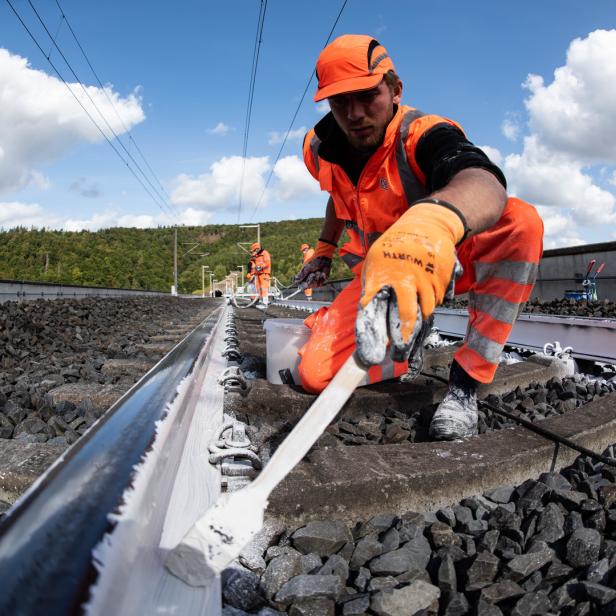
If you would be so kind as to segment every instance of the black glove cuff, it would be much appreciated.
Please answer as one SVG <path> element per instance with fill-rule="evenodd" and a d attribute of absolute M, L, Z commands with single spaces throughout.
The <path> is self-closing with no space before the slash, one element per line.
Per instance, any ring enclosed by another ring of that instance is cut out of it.
<path fill-rule="evenodd" d="M 338 245 L 338 244 L 329 240 L 319 237 L 318 240 L 319 241 L 323 242 L 332 246 L 337 247 Z"/>
<path fill-rule="evenodd" d="M 458 215 L 463 225 L 464 231 L 463 236 L 457 244 L 458 245 L 462 243 L 467 237 L 471 230 L 468 225 L 467 221 L 463 213 L 455 206 L 449 202 L 440 199 L 432 198 L 424 198 L 416 201 L 410 204 L 409 209 L 415 205 L 422 203 L 429 203 L 438 205 L 446 208 Z"/>

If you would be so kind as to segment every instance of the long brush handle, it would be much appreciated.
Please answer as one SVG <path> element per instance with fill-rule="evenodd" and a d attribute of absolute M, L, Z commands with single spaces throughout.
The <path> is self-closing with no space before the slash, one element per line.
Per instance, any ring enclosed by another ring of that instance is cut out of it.
<path fill-rule="evenodd" d="M 287 300 L 295 296 L 306 289 L 308 287 L 305 285 L 300 285 L 298 289 L 286 297 L 280 299 Z"/>
<path fill-rule="evenodd" d="M 349 357 L 335 376 L 281 444 L 258 477 L 252 483 L 249 489 L 263 493 L 266 498 L 271 492 L 302 459 L 338 413 L 365 376 L 366 370 L 357 360 L 354 354 Z"/>

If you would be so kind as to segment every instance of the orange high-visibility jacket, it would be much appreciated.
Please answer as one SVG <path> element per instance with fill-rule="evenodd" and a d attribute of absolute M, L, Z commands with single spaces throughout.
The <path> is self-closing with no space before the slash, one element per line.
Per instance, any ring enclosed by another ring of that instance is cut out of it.
<path fill-rule="evenodd" d="M 425 177 L 418 165 L 415 156 L 415 151 L 420 138 L 435 125 L 446 123 L 462 130 L 456 122 L 437 115 L 425 115 L 416 109 L 406 106 L 399 106 L 396 113 L 388 125 L 382 145 L 377 148 L 365 165 L 355 187 L 341 166 L 319 157 L 320 140 L 313 127 L 306 135 L 303 148 L 304 160 L 309 172 L 319 181 L 321 189 L 331 194 L 337 217 L 345 222 L 350 241 L 340 249 L 340 255 L 351 268 L 363 260 L 371 244 L 399 218 L 414 201 L 426 196 Z"/>
<path fill-rule="evenodd" d="M 252 261 L 253 264 L 252 269 L 252 273 L 258 275 L 262 275 L 264 274 L 271 275 L 271 257 L 268 251 L 263 249 L 255 256 L 253 256 Z"/>

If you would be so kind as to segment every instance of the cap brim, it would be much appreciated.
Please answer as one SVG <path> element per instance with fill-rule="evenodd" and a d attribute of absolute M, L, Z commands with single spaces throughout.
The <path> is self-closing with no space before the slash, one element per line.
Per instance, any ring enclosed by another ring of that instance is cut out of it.
<path fill-rule="evenodd" d="M 383 74 L 377 74 L 373 75 L 356 77 L 338 81 L 322 88 L 318 89 L 314 97 L 314 101 L 317 102 L 336 95 L 351 92 L 370 89 L 375 87 L 383 80 Z"/>

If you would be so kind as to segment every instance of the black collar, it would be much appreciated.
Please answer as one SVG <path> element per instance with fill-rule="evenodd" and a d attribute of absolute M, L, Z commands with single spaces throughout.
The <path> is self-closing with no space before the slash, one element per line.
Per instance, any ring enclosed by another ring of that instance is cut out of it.
<path fill-rule="evenodd" d="M 370 152 L 360 152 L 354 149 L 348 142 L 345 135 L 338 125 L 334 118 L 333 114 L 329 112 L 316 124 L 314 128 L 316 136 L 320 139 L 321 143 L 319 147 L 318 154 L 320 157 L 329 162 L 340 165 L 344 167 L 349 158 L 349 153 L 350 149 L 358 158 L 368 159 L 377 148 Z M 399 107 L 395 104 L 393 118 L 396 114 Z"/>

